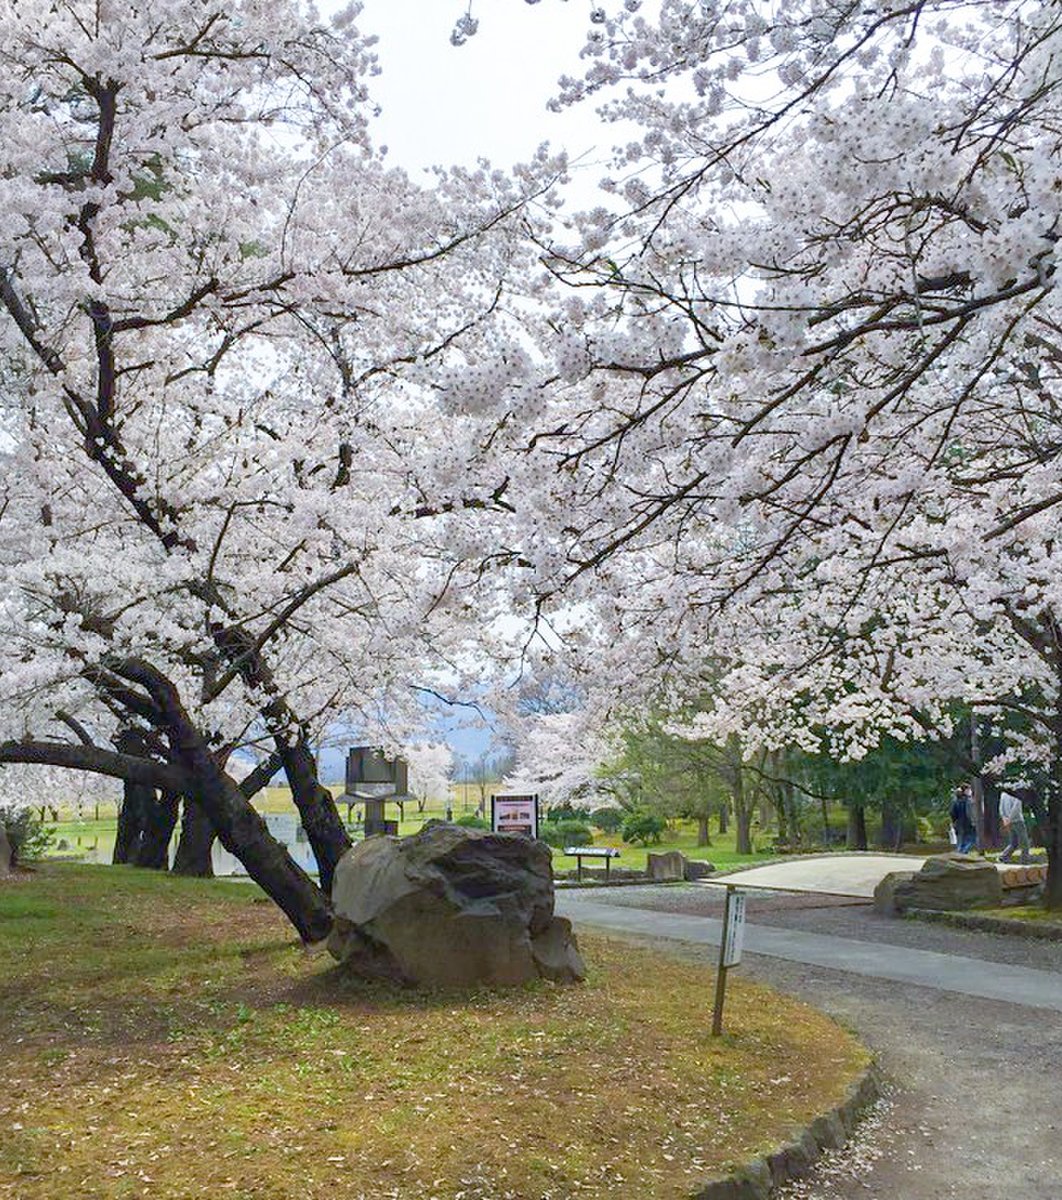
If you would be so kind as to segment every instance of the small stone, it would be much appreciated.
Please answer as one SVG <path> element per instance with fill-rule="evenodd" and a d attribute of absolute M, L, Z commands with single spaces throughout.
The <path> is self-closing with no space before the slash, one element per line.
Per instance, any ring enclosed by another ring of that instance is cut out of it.
<path fill-rule="evenodd" d="M 686 881 L 690 882 L 705 878 L 713 874 L 716 869 L 713 863 L 709 861 L 697 860 L 687 860 L 684 867 Z"/>
<path fill-rule="evenodd" d="M 676 882 L 685 880 L 686 859 L 679 850 L 660 853 L 648 853 L 646 873 L 649 878 L 655 882 Z"/>

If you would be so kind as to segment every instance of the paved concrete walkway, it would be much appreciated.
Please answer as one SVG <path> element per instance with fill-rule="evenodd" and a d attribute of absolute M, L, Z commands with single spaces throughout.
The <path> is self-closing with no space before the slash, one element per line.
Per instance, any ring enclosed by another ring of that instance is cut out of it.
<path fill-rule="evenodd" d="M 925 857 L 855 851 L 829 855 L 800 855 L 786 861 L 739 869 L 716 877 L 728 882 L 739 883 L 744 887 L 871 898 L 877 885 L 887 874 L 897 871 L 919 871 L 926 861 Z M 996 868 L 1002 872 L 1014 865 L 995 862 Z"/>
<path fill-rule="evenodd" d="M 967 996 L 1062 1012 L 1062 977 L 1058 973 L 990 962 L 975 958 L 794 930 L 747 924 L 745 932 L 745 947 L 748 952 L 869 977 L 922 986 Z M 714 918 L 612 906 L 585 892 L 557 892 L 557 911 L 576 923 L 644 937 L 676 940 L 696 945 L 719 945 L 722 922 Z"/>

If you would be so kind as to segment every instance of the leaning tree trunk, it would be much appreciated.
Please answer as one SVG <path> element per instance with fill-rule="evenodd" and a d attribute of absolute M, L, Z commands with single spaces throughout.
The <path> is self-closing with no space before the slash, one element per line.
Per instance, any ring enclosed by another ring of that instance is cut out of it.
<path fill-rule="evenodd" d="M 847 807 L 846 849 L 859 850 L 865 851 L 868 847 L 865 809 L 863 805 L 850 803 Z"/>
<path fill-rule="evenodd" d="M 153 794 L 151 800 L 143 806 L 142 832 L 135 857 L 130 860 L 137 867 L 159 870 L 167 870 L 169 865 L 169 848 L 178 815 L 178 797 L 171 793 L 164 793 L 157 800 Z"/>
<path fill-rule="evenodd" d="M 145 784 L 125 782 L 123 786 L 123 797 L 118 814 L 116 839 L 112 859 L 113 864 L 135 864 L 138 858 L 145 825 L 145 811 L 148 806 L 154 804 L 155 790 Z"/>
<path fill-rule="evenodd" d="M 107 664 L 121 676 L 147 690 L 158 711 L 156 722 L 162 727 L 177 762 L 190 779 L 184 794 L 199 804 L 211 822 L 222 845 L 240 860 L 250 876 L 284 912 L 305 942 L 316 942 L 328 937 L 334 920 L 329 900 L 269 832 L 265 822 L 236 784 L 219 766 L 206 740 L 186 713 L 175 685 L 154 667 L 140 659 L 130 658 Z"/>
<path fill-rule="evenodd" d="M 174 874 L 207 878 L 213 877 L 212 854 L 215 833 L 209 819 L 199 804 L 185 797 L 183 804 L 181 829 L 172 869 Z"/>
<path fill-rule="evenodd" d="M 236 784 L 218 769 L 204 742 L 200 747 L 182 747 L 182 759 L 195 780 L 193 798 L 207 814 L 223 846 L 240 860 L 250 876 L 284 912 L 305 942 L 317 942 L 327 937 L 332 927 L 333 915 L 327 898 L 268 831 L 265 821 L 240 792 Z"/>
<path fill-rule="evenodd" d="M 300 736 L 294 744 L 287 744 L 278 739 L 277 748 L 304 829 L 318 865 L 321 887 L 326 895 L 330 894 L 336 865 L 352 844 L 340 817 L 331 792 L 319 783 L 316 761 L 306 736 Z"/>

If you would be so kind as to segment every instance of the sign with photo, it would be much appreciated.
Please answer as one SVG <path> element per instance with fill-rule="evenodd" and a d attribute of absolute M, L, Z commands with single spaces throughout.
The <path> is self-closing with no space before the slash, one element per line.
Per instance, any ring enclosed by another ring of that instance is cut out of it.
<path fill-rule="evenodd" d="M 499 794 L 491 796 L 492 812 L 492 827 L 495 832 L 518 834 L 532 838 L 538 838 L 538 795 Z"/>

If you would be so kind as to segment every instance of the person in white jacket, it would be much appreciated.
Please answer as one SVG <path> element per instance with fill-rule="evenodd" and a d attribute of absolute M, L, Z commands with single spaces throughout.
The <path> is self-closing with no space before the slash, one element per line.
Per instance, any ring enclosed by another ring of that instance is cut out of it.
<path fill-rule="evenodd" d="M 1008 863 L 1015 850 L 1021 849 L 1021 862 L 1025 864 L 1030 862 L 1030 844 L 1023 813 L 1022 803 L 1019 797 L 1007 791 L 1001 791 L 999 803 L 999 812 L 1002 825 L 1008 836 L 1008 843 L 999 860 Z"/>

